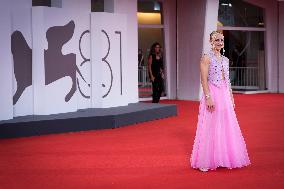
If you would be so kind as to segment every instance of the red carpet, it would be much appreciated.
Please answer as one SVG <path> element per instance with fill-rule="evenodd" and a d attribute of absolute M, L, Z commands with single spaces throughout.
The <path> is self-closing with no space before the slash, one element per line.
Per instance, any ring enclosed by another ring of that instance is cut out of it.
<path fill-rule="evenodd" d="M 184 101 L 165 101 L 161 103 L 177 103 L 179 116 L 175 117 L 159 120 L 116 129 L 42 136 L 25 138 L 0 140 L 0 189 L 95 189 L 113 188 L 126 189 L 130 188 L 137 189 L 176 189 L 213 188 L 222 189 L 241 188 L 258 189 L 267 188 L 271 189 L 282 188 L 284 184 L 284 95 L 278 94 L 259 94 L 255 95 L 235 95 L 237 116 L 246 141 L 252 165 L 246 168 L 229 170 L 223 168 L 204 173 L 189 168 L 189 156 L 191 152 L 196 126 L 198 110 L 198 102 Z"/>

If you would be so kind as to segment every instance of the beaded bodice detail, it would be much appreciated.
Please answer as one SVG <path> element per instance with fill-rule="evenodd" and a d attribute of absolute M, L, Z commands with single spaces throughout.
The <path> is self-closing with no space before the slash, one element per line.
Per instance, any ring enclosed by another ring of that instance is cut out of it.
<path fill-rule="evenodd" d="M 229 87 L 230 87 L 229 70 L 229 59 L 226 57 L 222 55 L 221 58 L 218 59 L 214 52 L 210 51 L 208 54 L 210 58 L 210 62 L 208 74 L 208 81 L 218 87 L 220 87 L 223 79 L 222 70 L 224 71 L 224 79 Z"/>

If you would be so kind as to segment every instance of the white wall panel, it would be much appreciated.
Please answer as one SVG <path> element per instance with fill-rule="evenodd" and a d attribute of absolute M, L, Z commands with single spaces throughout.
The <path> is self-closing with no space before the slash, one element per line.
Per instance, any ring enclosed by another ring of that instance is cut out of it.
<path fill-rule="evenodd" d="M 137 10 L 137 1 L 135 0 L 109 0 L 114 2 L 114 13 L 122 14 L 126 15 L 127 21 L 126 20 L 127 36 L 127 55 L 124 60 L 125 61 L 127 62 L 127 67 L 128 65 L 129 72 L 127 72 L 127 77 L 128 75 L 127 82 L 123 85 L 128 87 L 127 88 L 126 94 L 129 101 L 129 102 L 133 103 L 137 103 L 139 99 L 138 96 L 138 67 L 137 69 L 138 61 L 138 31 Z"/>
<path fill-rule="evenodd" d="M 128 56 L 127 51 L 127 37 L 128 35 L 126 31 L 126 16 L 121 14 L 101 13 L 92 13 L 91 18 L 91 35 L 92 71 L 93 76 L 92 79 L 92 105 L 97 108 L 101 107 L 103 108 L 127 105 L 129 100 L 126 91 L 130 90 L 129 85 L 125 84 L 133 79 L 130 73 L 132 72 L 130 62 L 125 58 Z"/>
<path fill-rule="evenodd" d="M 0 3 L 0 41 L 1 41 L 0 46 L 0 87 L 1 85 L 0 94 L 0 120 L 5 120 L 14 118 L 13 117 L 13 103 L 12 98 L 13 100 L 12 85 L 12 67 L 11 46 L 10 38 L 11 28 L 11 18 L 9 8 L 10 10 L 10 4 L 8 0 L 1 0 Z"/>
<path fill-rule="evenodd" d="M 78 65 L 79 65 L 83 62 L 80 52 L 79 42 L 83 32 L 89 29 L 89 14 L 87 13 L 74 14 L 73 9 L 55 8 L 33 7 L 33 28 L 34 38 L 33 43 L 36 48 L 33 57 L 33 66 L 34 64 L 33 74 L 36 85 L 34 86 L 35 94 L 35 114 L 51 114 L 55 113 L 76 111 L 78 107 L 78 93 L 77 80 L 83 84 L 81 74 L 85 80 L 90 78 L 90 73 L 85 74 Z M 81 46 L 86 57 L 89 56 L 88 51 L 89 47 L 88 45 L 89 39 L 82 39 L 87 43 Z M 90 106 L 90 98 L 88 101 L 79 108 L 85 108 Z M 81 68 L 87 72 L 88 72 L 89 68 L 83 67 Z M 84 92 L 88 95 L 88 90 Z"/>

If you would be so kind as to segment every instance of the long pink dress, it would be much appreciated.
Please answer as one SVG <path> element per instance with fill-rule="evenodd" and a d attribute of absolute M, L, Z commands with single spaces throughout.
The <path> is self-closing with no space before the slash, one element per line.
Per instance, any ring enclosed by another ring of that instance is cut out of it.
<path fill-rule="evenodd" d="M 231 99 L 229 87 L 230 87 L 229 74 L 229 62 L 227 58 L 223 56 L 222 61 L 218 61 L 214 54 L 211 52 L 209 53 L 210 61 L 208 83 L 211 97 L 215 105 L 215 109 L 212 113 L 207 110 L 204 94 L 202 97 L 200 103 L 198 120 L 197 129 L 192 152 L 190 161 L 193 168 L 202 168 L 214 170 L 218 167 L 239 168 L 250 164 L 245 142 L 240 129 Z M 222 68 L 224 71 L 225 81 L 222 76 Z"/>

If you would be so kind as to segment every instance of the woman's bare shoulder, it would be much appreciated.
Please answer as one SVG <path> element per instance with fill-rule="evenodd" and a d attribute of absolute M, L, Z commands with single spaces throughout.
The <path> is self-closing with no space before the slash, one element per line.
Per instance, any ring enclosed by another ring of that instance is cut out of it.
<path fill-rule="evenodd" d="M 210 56 L 208 54 L 204 53 L 201 58 L 201 63 L 208 63 L 209 65 L 210 61 Z"/>

